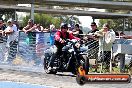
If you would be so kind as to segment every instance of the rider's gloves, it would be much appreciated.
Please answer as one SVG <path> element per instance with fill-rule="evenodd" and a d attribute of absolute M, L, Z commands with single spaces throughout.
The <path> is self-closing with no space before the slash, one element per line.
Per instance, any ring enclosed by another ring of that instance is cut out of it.
<path fill-rule="evenodd" d="M 64 41 L 63 39 L 59 42 L 64 43 L 65 43 L 65 39 Z"/>

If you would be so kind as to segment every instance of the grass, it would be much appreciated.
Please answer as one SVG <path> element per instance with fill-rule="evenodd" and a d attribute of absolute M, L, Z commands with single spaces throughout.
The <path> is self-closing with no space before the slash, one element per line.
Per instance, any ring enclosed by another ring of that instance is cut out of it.
<path fill-rule="evenodd" d="M 90 65 L 90 67 L 89 72 L 92 73 L 97 72 L 98 73 L 102 72 L 100 73 L 110 73 L 109 68 L 107 68 L 104 66 L 102 67 L 103 69 L 101 71 L 101 67 L 100 65 L 96 66 Z M 117 67 L 112 67 L 112 73 L 119 74 L 120 72 L 120 68 L 116 66 Z M 131 68 L 127 68 L 127 66 L 125 66 L 125 73 L 130 73 L 132 76 L 132 66 Z"/>

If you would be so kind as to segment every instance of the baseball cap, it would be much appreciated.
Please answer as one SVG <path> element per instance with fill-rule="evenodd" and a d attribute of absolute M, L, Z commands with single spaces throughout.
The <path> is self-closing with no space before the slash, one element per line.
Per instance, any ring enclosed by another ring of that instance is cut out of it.
<path fill-rule="evenodd" d="M 92 21 L 91 26 L 95 26 L 96 24 L 97 23 L 93 22 Z"/>

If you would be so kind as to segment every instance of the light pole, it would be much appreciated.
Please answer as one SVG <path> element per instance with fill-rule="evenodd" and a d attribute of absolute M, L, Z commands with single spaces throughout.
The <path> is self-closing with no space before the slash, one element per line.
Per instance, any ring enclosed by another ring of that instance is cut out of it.
<path fill-rule="evenodd" d="M 34 23 L 34 0 L 32 0 L 31 3 L 31 13 L 30 14 L 31 18 L 33 21 Z"/>

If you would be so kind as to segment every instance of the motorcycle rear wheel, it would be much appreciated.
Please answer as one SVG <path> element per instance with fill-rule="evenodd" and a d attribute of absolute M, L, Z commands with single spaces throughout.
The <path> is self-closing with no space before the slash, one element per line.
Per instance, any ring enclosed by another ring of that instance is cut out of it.
<path fill-rule="evenodd" d="M 84 85 L 86 82 L 86 78 L 83 76 L 77 75 L 76 78 L 76 82 L 80 85 Z"/>
<path fill-rule="evenodd" d="M 89 60 L 87 56 L 86 55 L 82 55 L 82 56 L 85 61 L 83 65 L 82 65 L 86 73 L 87 75 L 89 71 Z"/>

